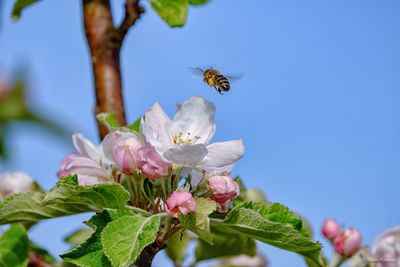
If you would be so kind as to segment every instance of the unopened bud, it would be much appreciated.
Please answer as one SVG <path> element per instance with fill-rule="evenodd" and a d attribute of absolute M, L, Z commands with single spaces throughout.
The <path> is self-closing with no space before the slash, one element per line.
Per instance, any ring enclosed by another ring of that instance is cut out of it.
<path fill-rule="evenodd" d="M 328 219 L 324 221 L 322 228 L 322 234 L 327 238 L 332 241 L 333 241 L 338 234 L 343 230 L 341 228 L 334 219 Z"/>
<path fill-rule="evenodd" d="M 361 245 L 361 240 L 362 238 L 360 233 L 354 228 L 350 227 L 350 228 L 336 236 L 334 240 L 334 245 L 335 251 L 343 257 L 350 257 L 352 256 L 360 249 Z"/>
<path fill-rule="evenodd" d="M 138 136 L 135 134 L 130 132 L 116 131 L 112 131 L 107 134 L 102 142 L 102 146 L 103 152 L 106 158 L 115 163 L 115 167 L 121 171 L 125 173 L 134 173 L 137 168 L 137 152 L 142 146 Z"/>
<path fill-rule="evenodd" d="M 167 175 L 172 167 L 172 164 L 164 159 L 152 146 L 145 146 L 138 150 L 138 163 L 141 171 L 147 178 L 152 179 L 156 179 Z"/>
<path fill-rule="evenodd" d="M 195 211 L 196 207 L 196 203 L 191 193 L 187 192 L 173 192 L 169 197 L 166 202 L 165 207 L 166 212 L 172 217 L 178 218 L 180 214 L 185 215 Z"/>
<path fill-rule="evenodd" d="M 222 203 L 233 199 L 239 195 L 239 186 L 233 179 L 228 176 L 214 176 L 208 179 L 208 188 L 209 190 L 212 194 L 212 199 L 217 202 Z"/>

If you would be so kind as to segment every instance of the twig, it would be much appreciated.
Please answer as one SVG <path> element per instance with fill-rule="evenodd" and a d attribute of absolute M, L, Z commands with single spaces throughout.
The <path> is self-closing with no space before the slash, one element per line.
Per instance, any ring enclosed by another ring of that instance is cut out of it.
<path fill-rule="evenodd" d="M 139 1 L 137 0 L 126 0 L 125 7 L 125 14 L 123 19 L 118 29 L 119 34 L 122 38 L 123 39 L 131 27 L 136 21 L 144 11 L 144 9 L 143 8 L 139 6 Z"/>

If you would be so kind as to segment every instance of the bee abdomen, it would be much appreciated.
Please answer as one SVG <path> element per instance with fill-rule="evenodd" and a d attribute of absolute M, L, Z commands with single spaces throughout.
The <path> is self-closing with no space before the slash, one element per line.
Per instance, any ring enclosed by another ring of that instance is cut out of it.
<path fill-rule="evenodd" d="M 230 89 L 230 85 L 229 81 L 225 76 L 221 75 L 216 75 L 216 78 L 215 78 L 217 82 L 218 85 L 219 83 L 219 87 L 224 91 L 228 91 Z"/>

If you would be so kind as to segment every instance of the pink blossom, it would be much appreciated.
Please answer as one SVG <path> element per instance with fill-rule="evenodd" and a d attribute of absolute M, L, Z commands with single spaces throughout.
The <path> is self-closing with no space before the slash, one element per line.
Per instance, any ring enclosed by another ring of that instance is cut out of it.
<path fill-rule="evenodd" d="M 2 197 L 6 197 L 13 194 L 20 193 L 25 193 L 31 191 L 33 188 L 34 183 L 32 178 L 27 174 L 23 172 L 7 172 L 0 175 L 0 199 L 2 195 Z"/>
<path fill-rule="evenodd" d="M 350 227 L 350 228 L 336 236 L 336 237 L 333 242 L 334 244 L 335 251 L 343 257 L 350 257 L 352 256 L 360 249 L 361 245 L 361 240 L 362 238 L 360 233 L 354 228 Z"/>
<path fill-rule="evenodd" d="M 209 190 L 212 194 L 212 199 L 217 202 L 222 203 L 233 199 L 239 195 L 239 185 L 231 178 L 227 176 L 214 176 L 208 179 L 208 188 Z"/>
<path fill-rule="evenodd" d="M 117 167 L 119 167 L 123 172 L 130 173 L 134 172 L 137 166 L 137 152 L 141 145 L 137 139 L 133 138 L 129 138 L 125 140 L 121 140 L 114 148 L 113 153 L 113 158 Z"/>
<path fill-rule="evenodd" d="M 327 238 L 332 241 L 333 241 L 338 234 L 343 230 L 341 228 L 334 219 L 328 219 L 324 221 L 322 228 L 322 234 Z"/>
<path fill-rule="evenodd" d="M 164 159 L 153 147 L 148 145 L 139 149 L 137 153 L 138 157 L 138 163 L 142 172 L 147 178 L 152 179 L 156 179 L 167 175 L 172 167 L 172 164 Z"/>
<path fill-rule="evenodd" d="M 232 202 L 233 201 L 229 200 L 228 201 L 220 203 L 218 202 L 216 202 L 217 206 L 217 212 L 220 213 L 225 213 L 229 211 L 229 210 L 232 206 Z"/>
<path fill-rule="evenodd" d="M 187 192 L 173 192 L 169 197 L 166 202 L 165 207 L 166 212 L 172 217 L 178 218 L 179 214 L 186 215 L 190 213 L 195 211 L 196 207 L 196 203 L 191 193 Z"/>
<path fill-rule="evenodd" d="M 72 154 L 67 156 L 62 160 L 60 168 L 56 175 L 60 178 L 68 175 L 77 174 L 78 176 L 78 181 L 80 185 L 92 185 L 109 181 L 109 173 L 104 170 L 100 165 L 93 160 L 83 155 L 77 154 Z"/>
<path fill-rule="evenodd" d="M 372 247 L 372 251 L 373 257 L 381 260 L 377 263 L 377 267 L 396 267 L 400 266 L 400 225 L 390 229 L 378 236 L 374 243 Z"/>

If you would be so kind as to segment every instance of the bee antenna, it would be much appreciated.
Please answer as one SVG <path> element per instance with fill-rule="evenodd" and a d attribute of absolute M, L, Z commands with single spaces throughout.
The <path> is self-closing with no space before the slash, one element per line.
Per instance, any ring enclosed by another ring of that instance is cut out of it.
<path fill-rule="evenodd" d="M 205 72 L 199 67 L 195 67 L 202 72 Z"/>

